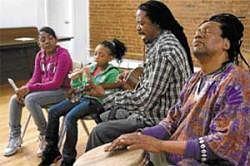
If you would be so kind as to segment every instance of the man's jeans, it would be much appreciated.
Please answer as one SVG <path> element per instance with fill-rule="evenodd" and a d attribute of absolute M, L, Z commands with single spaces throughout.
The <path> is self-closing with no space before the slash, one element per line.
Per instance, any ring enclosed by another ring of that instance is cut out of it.
<path fill-rule="evenodd" d="M 123 110 L 119 110 L 115 112 L 115 115 L 113 120 L 109 120 L 110 116 L 110 111 L 107 111 L 101 114 L 100 116 L 102 120 L 102 123 L 100 123 L 94 128 L 90 134 L 85 151 L 88 151 L 96 147 L 112 141 L 121 135 L 127 133 L 133 132 L 141 128 L 147 127 L 144 122 L 142 116 L 137 114 L 129 114 L 127 111 Z"/>

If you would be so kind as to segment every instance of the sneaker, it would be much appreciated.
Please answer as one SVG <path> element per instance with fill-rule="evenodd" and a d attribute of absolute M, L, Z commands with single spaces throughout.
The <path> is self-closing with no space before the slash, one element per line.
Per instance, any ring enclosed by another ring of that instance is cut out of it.
<path fill-rule="evenodd" d="M 39 136 L 39 146 L 37 152 L 37 156 L 40 157 L 41 157 L 44 150 L 45 150 L 46 144 L 45 136 L 43 135 L 41 136 Z"/>
<path fill-rule="evenodd" d="M 16 137 L 13 137 L 9 139 L 9 143 L 7 147 L 5 148 L 4 152 L 4 156 L 10 156 L 14 154 L 19 150 L 17 149 L 20 149 L 22 142 L 22 140 L 20 136 Z"/>
<path fill-rule="evenodd" d="M 48 148 L 45 149 L 41 157 L 42 157 L 42 160 L 40 164 L 38 165 L 41 166 L 49 166 L 50 164 L 55 163 L 59 160 L 60 160 L 62 156 L 61 155 L 59 151 L 60 150 L 56 150 L 48 147 Z"/>

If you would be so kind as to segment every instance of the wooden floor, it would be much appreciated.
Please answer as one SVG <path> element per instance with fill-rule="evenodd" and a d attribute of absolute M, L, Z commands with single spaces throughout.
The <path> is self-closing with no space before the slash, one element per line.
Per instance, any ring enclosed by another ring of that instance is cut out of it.
<path fill-rule="evenodd" d="M 40 157 L 39 159 L 36 155 L 36 151 L 38 146 L 38 134 L 39 134 L 33 121 L 32 119 L 31 121 L 26 132 L 22 146 L 21 151 L 10 157 L 7 157 L 3 156 L 4 149 L 6 146 L 8 142 L 8 135 L 9 131 L 8 122 L 8 102 L 10 97 L 13 93 L 13 92 L 9 85 L 1 85 L 0 88 L 0 112 L 1 110 L 0 117 L 0 166 L 33 166 L 38 165 L 39 161 L 40 163 Z M 79 122 L 79 132 L 77 148 L 78 153 L 78 157 L 84 152 L 85 146 L 87 140 L 87 136 Z M 23 126 L 27 119 L 28 112 L 24 107 L 23 112 L 22 119 L 21 123 Z M 95 126 L 95 122 L 90 120 L 89 120 L 85 122 L 87 123 L 87 125 L 90 130 Z M 17 85 L 22 85 L 22 82 L 18 82 Z M 60 165 L 59 161 L 56 165 Z"/>

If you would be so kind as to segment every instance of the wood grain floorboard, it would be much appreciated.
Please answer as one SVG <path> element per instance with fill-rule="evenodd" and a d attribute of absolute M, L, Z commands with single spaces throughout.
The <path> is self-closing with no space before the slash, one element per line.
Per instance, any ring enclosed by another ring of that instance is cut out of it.
<path fill-rule="evenodd" d="M 38 134 L 39 134 L 33 120 L 30 122 L 24 138 L 24 143 L 23 141 L 22 147 L 20 151 L 14 155 L 10 157 L 7 157 L 3 156 L 4 149 L 6 146 L 8 142 L 8 132 L 9 134 L 8 119 L 9 115 L 8 114 L 9 111 L 8 106 L 9 99 L 13 92 L 9 85 L 8 84 L 6 85 L 0 85 L 0 140 L 0 166 L 37 166 L 41 159 L 36 156 L 36 153 L 38 145 Z M 88 137 L 80 123 L 78 125 L 79 134 L 78 135 L 78 142 L 77 146 L 78 158 L 84 151 L 86 142 Z M 23 127 L 25 123 L 29 114 L 28 115 L 29 111 L 24 108 L 23 110 L 21 123 Z M 86 121 L 86 123 L 90 130 L 95 126 L 95 122 L 91 120 Z M 22 81 L 17 83 L 19 86 L 23 84 L 24 81 Z M 54 165 L 60 165 L 60 162 Z M 46 112 L 45 115 L 47 116 Z"/>

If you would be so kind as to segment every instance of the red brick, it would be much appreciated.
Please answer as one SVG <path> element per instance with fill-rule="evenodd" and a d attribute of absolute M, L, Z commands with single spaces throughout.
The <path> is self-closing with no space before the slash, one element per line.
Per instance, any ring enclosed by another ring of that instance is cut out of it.
<path fill-rule="evenodd" d="M 128 48 L 127 57 L 132 58 L 141 59 L 143 58 L 138 55 L 142 55 L 143 45 L 139 37 L 136 32 L 135 27 L 135 13 L 137 8 L 140 3 L 145 2 L 145 0 L 89 0 L 90 6 L 90 44 L 92 51 L 98 43 L 103 40 L 108 39 L 117 38 L 124 42 Z M 225 12 L 229 12 L 234 14 L 238 16 L 245 17 L 242 21 L 245 25 L 244 40 L 242 48 L 243 54 L 247 55 L 247 57 L 250 61 L 250 14 L 249 10 L 250 6 L 250 0 L 163 0 L 164 3 L 167 4 L 177 19 L 182 25 L 188 38 L 189 43 L 191 42 L 194 32 L 199 23 L 210 16 L 217 13 Z"/>

